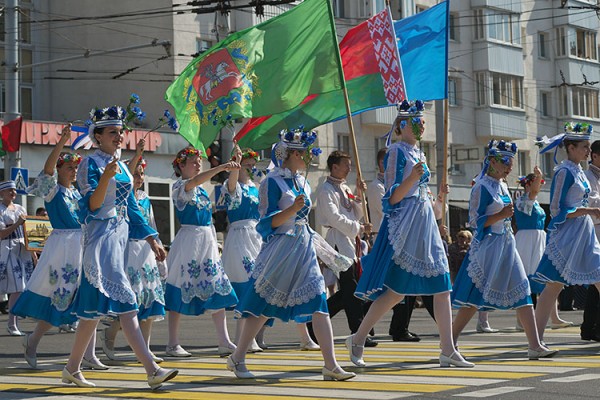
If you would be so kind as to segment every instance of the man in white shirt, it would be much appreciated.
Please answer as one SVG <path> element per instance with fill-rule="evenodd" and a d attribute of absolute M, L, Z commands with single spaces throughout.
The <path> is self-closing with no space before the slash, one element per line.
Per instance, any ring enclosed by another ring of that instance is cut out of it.
<path fill-rule="evenodd" d="M 330 174 L 317 191 L 316 214 L 317 223 L 327 228 L 326 241 L 340 253 L 351 258 L 357 258 L 356 245 L 357 241 L 363 233 L 370 233 L 372 225 L 359 222 L 363 218 L 362 201 L 364 182 L 359 183 L 355 196 L 346 183 L 346 179 L 351 169 L 351 158 L 349 154 L 339 151 L 334 151 L 328 156 L 327 163 Z M 347 271 L 340 273 L 339 282 L 339 290 L 327 300 L 329 312 L 331 317 L 343 309 L 345 311 L 351 333 L 357 332 L 364 315 L 363 301 L 354 296 L 358 277 L 360 272 L 356 264 Z M 377 343 L 369 339 L 367 346 L 373 346 Z"/>
<path fill-rule="evenodd" d="M 383 219 L 383 212 L 381 199 L 385 193 L 384 180 L 384 167 L 383 162 L 388 148 L 383 148 L 378 151 L 377 156 L 378 173 L 376 179 L 370 182 L 367 188 L 367 195 L 370 220 L 373 226 L 372 239 L 374 241 L 376 237 Z"/>
<path fill-rule="evenodd" d="M 600 341 L 600 298 L 598 290 L 594 285 L 590 285 L 587 292 L 586 302 L 584 311 L 583 320 L 580 330 L 581 330 L 581 340 L 589 340 Z M 590 155 L 591 159 L 588 169 L 584 172 L 590 184 L 589 207 L 600 207 L 600 141 L 594 141 L 591 146 L 591 151 Z M 592 217 L 596 234 L 597 240 L 600 240 L 600 220 L 596 218 Z"/>

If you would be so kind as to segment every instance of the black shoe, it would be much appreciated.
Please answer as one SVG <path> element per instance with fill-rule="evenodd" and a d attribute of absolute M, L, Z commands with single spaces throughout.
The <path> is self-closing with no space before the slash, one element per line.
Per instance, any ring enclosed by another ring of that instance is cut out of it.
<path fill-rule="evenodd" d="M 379 343 L 375 340 L 369 337 L 367 337 L 364 344 L 364 347 L 376 347 L 378 344 Z"/>
<path fill-rule="evenodd" d="M 581 340 L 589 341 L 593 341 L 600 342 L 600 336 L 596 334 L 592 333 L 583 333 L 582 331 L 581 336 Z"/>
<path fill-rule="evenodd" d="M 407 331 L 401 334 L 395 335 L 392 336 L 392 340 L 396 342 L 398 341 L 411 342 L 417 342 L 421 340 L 421 338 Z"/>
<path fill-rule="evenodd" d="M 8 314 L 8 310 L 7 309 L 8 305 L 8 301 L 2 301 L 4 302 L 0 302 L 0 313 L 4 314 Z"/>

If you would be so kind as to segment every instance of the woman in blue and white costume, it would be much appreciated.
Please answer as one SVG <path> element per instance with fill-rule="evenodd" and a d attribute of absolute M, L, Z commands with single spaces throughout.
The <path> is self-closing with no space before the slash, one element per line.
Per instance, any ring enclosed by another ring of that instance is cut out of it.
<path fill-rule="evenodd" d="M 333 345 L 333 335 L 326 302 L 326 287 L 318 265 L 317 256 L 336 271 L 347 270 L 352 264 L 352 260 L 340 255 L 308 226 L 308 214 L 310 210 L 310 187 L 298 171 L 306 169 L 305 161 L 311 158 L 306 149 L 316 141 L 316 132 L 307 132 L 299 129 L 292 131 L 282 131 L 278 142 L 272 152 L 275 167 L 260 185 L 260 220 L 256 228 L 263 238 L 264 243 L 257 258 L 250 282 L 253 290 L 248 290 L 236 308 L 236 314 L 247 319 L 244 325 L 236 351 L 227 359 L 227 368 L 239 378 L 254 378 L 245 365 L 246 350 L 268 318 L 277 318 L 285 322 L 292 320 L 298 323 L 313 321 L 314 332 L 318 339 L 325 363 L 322 372 L 325 380 L 345 380 L 353 378 L 355 374 L 343 370 L 336 361 Z"/>
<path fill-rule="evenodd" d="M 381 318 L 407 295 L 434 295 L 434 314 L 440 336 L 440 366 L 474 367 L 472 363 L 466 361 L 455 348 L 452 336 L 452 313 L 450 303 L 451 284 L 447 257 L 436 221 L 428 185 L 430 174 L 424 154 L 417 145 L 424 131 L 423 104 L 420 100 L 411 104 L 405 101 L 398 108 L 398 114 L 390 133 L 400 134 L 400 140 L 390 146 L 384 160 L 384 184 L 386 192 L 381 202 L 385 216 L 371 252 L 363 258 L 363 272 L 354 295 L 373 301 L 357 332 L 346 339 L 346 346 L 355 365 L 364 367 L 363 353 L 365 340 L 370 330 Z"/>
<path fill-rule="evenodd" d="M 483 169 L 472 189 L 469 205 L 469 225 L 476 229 L 471 246 L 454 282 L 452 297 L 453 306 L 459 308 L 453 324 L 453 335 L 456 341 L 464 328 L 478 310 L 482 311 L 516 309 L 518 318 L 521 322 L 528 340 L 528 357 L 533 360 L 543 357 L 552 357 L 556 352 L 549 349 L 539 342 L 528 279 L 518 253 L 511 225 L 511 218 L 513 214 L 513 205 L 506 183 L 502 181 L 510 174 L 517 149 L 516 144 L 493 140 L 488 145 Z"/>
<path fill-rule="evenodd" d="M 222 263 L 224 271 L 228 276 L 238 298 L 243 298 L 246 291 L 251 288 L 249 280 L 255 265 L 255 261 L 262 245 L 262 238 L 256 230 L 256 226 L 260 217 L 259 208 L 259 194 L 258 189 L 253 181 L 253 170 L 259 158 L 259 154 L 249 149 L 241 150 L 236 144 L 234 148 L 234 160 L 240 162 L 240 170 L 233 169 L 230 173 L 229 178 L 225 181 L 219 202 L 227 208 L 227 214 L 230 225 L 224 244 L 222 252 Z M 237 344 L 245 319 L 237 319 L 235 343 Z M 263 350 L 254 340 L 249 348 L 249 352 L 258 352 Z"/>
<path fill-rule="evenodd" d="M 524 268 L 529 280 L 532 296 L 540 294 L 544 288 L 544 285 L 532 279 L 536 271 L 545 249 L 546 245 L 546 234 L 545 230 L 546 213 L 537 200 L 538 195 L 544 182 L 541 170 L 536 166 L 533 173 L 527 175 L 519 178 L 518 183 L 523 189 L 524 193 L 515 201 L 514 218 L 518 230 L 515 236 L 517 250 L 523 263 Z M 573 325 L 573 323 L 561 319 L 558 314 L 557 307 L 554 307 L 551 313 L 552 327 L 554 329 L 567 327 Z M 517 329 L 522 330 L 520 323 L 517 319 Z"/>
<path fill-rule="evenodd" d="M 543 339 L 543 335 L 549 316 L 564 285 L 594 285 L 600 289 L 600 245 L 596 237 L 591 216 L 600 218 L 600 208 L 589 207 L 590 184 L 580 164 L 588 159 L 590 152 L 590 138 L 593 127 L 587 123 L 577 124 L 570 122 L 565 125 L 565 133 L 557 135 L 547 141 L 547 146 L 539 153 L 544 153 L 553 148 L 563 147 L 566 151 L 567 157 L 555 170 L 551 188 L 550 209 L 552 218 L 548 227 L 548 238 L 544 255 L 539 265 L 534 279 L 547 284 L 539 297 L 536 309 L 537 322 L 540 338 Z"/>
<path fill-rule="evenodd" d="M 0 295 L 9 293 L 8 310 L 9 310 L 7 332 L 12 336 L 24 336 L 25 334 L 20 331 L 17 324 L 17 316 L 10 311 L 16 303 L 24 289 L 34 269 L 32 254 L 26 250 L 22 225 L 25 221 L 26 211 L 24 207 L 14 203 L 16 196 L 16 183 L 12 181 L 0 182 Z"/>
<path fill-rule="evenodd" d="M 138 322 L 136 297 L 125 271 L 126 246 L 128 238 L 146 239 L 159 261 L 165 259 L 165 251 L 156 239 L 158 233 L 151 228 L 141 214 L 134 196 L 132 178 L 126 166 L 119 160 L 124 130 L 124 120 L 128 113 L 120 107 L 114 106 L 109 108 L 92 110 L 88 136 L 99 148 L 94 153 L 83 159 L 77 174 L 77 180 L 82 198 L 79 202 L 79 213 L 83 231 L 83 272 L 80 286 L 75 296 L 73 310 L 80 319 L 70 357 L 62 373 L 63 382 L 76 384 L 81 387 L 91 387 L 96 386 L 85 379 L 80 369 L 84 349 L 87 347 L 101 317 L 106 316 L 118 316 L 127 341 L 146 371 L 148 385 L 153 389 L 160 387 L 162 383 L 175 377 L 179 371 L 162 369 L 154 362 L 142 335 Z"/>
<path fill-rule="evenodd" d="M 73 185 L 81 158 L 80 154 L 60 153 L 71 136 L 70 124 L 62 130 L 59 140 L 46 161 L 44 168 L 31 187 L 27 189 L 29 194 L 43 197 L 53 231 L 46 242 L 45 247 L 24 292 L 11 311 L 18 316 L 34 318 L 38 321 L 33 332 L 23 338 L 24 356 L 29 365 L 33 368 L 37 367 L 36 349 L 43 336 L 51 327 L 74 323 L 78 319 L 71 311 L 72 300 L 79 285 L 82 267 L 82 250 L 81 246 L 82 232 L 77 213 L 80 194 Z M 109 369 L 97 359 L 94 351 L 96 342 L 95 331 L 86 349 L 82 363 L 84 367 L 103 370 Z"/>
<path fill-rule="evenodd" d="M 169 357 L 188 357 L 192 355 L 179 344 L 179 322 L 182 315 L 201 315 L 206 311 L 210 311 L 217 335 L 219 356 L 227 356 L 236 348 L 229 338 L 226 322 L 225 309 L 237 305 L 238 299 L 222 266 L 217 244 L 216 234 L 212 220 L 212 204 L 207 193 L 200 185 L 221 172 L 240 168 L 238 163 L 232 161 L 202 172 L 202 152 L 192 147 L 186 147 L 178 152 L 172 164 L 176 175 L 181 178 L 173 184 L 172 196 L 177 217 L 182 225 L 172 243 L 167 262 L 169 269 L 166 285 L 165 301 L 168 314 L 169 337 L 166 352 Z"/>
<path fill-rule="evenodd" d="M 160 321 L 164 319 L 165 311 L 165 304 L 163 287 L 161 281 L 161 276 L 166 276 L 166 270 L 161 272 L 151 248 L 145 240 L 130 238 L 127 244 L 127 254 L 125 260 L 126 271 L 131 285 L 137 297 L 138 311 L 138 318 L 143 337 L 155 362 L 160 363 L 165 360 L 153 354 L 150 348 L 151 331 L 154 321 Z M 133 182 L 136 200 L 141 213 L 151 227 L 156 230 L 156 225 L 153 210 L 149 197 L 142 189 L 145 177 L 146 161 L 142 158 L 145 142 L 143 138 L 137 143 L 135 156 L 128 163 L 128 168 L 133 177 Z M 115 319 L 103 332 L 102 339 L 103 351 L 109 359 L 115 360 L 114 345 L 116 336 L 121 327 L 119 320 Z M 160 263 L 163 268 L 164 263 Z"/>

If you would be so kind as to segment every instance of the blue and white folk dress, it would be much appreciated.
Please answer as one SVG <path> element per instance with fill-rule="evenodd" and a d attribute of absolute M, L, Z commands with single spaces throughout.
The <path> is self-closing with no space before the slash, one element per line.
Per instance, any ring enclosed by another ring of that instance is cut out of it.
<path fill-rule="evenodd" d="M 23 292 L 27 282 L 30 278 L 34 268 L 32 257 L 30 252 L 26 250 L 23 231 L 23 226 L 21 225 L 8 236 L 0 241 L 0 295 L 21 292 Z M 18 204 L 13 204 L 13 208 L 7 208 L 5 204 L 0 202 L 0 229 L 4 229 L 16 223 L 21 215 L 26 215 L 26 211 L 24 207 Z"/>
<path fill-rule="evenodd" d="M 234 306 L 237 302 L 237 297 L 228 278 L 223 269 L 217 245 L 216 233 L 212 221 L 212 204 L 206 191 L 199 185 L 188 191 L 184 190 L 188 180 L 179 179 L 173 186 L 172 196 L 174 203 L 177 217 L 181 223 L 181 227 L 172 243 L 167 260 L 167 264 L 169 268 L 165 293 L 165 306 L 167 310 L 187 315 L 201 315 L 207 310 L 218 310 Z"/>
<path fill-rule="evenodd" d="M 299 323 L 310 322 L 315 312 L 327 314 L 326 290 L 323 277 L 319 268 L 317 256 L 337 273 L 347 270 L 354 261 L 339 254 L 319 235 L 308 226 L 308 215 L 311 205 L 310 196 L 311 192 L 310 187 L 303 177 L 298 174 L 292 174 L 289 169 L 275 168 L 260 185 L 260 220 L 256 228 L 263 238 L 263 245 L 256 259 L 250 282 L 252 289 L 247 291 L 235 310 L 237 316 L 262 316 L 279 319 L 285 322 L 292 320 Z M 272 228 L 272 220 L 275 215 L 290 207 L 299 194 L 305 194 L 306 198 L 304 207 L 278 228 Z"/>
<path fill-rule="evenodd" d="M 591 190 L 589 182 L 580 165 L 576 164 L 569 160 L 564 160 L 556 169 L 551 188 L 551 196 L 550 209 L 552 218 L 548 227 L 548 238 L 545 252 L 536 272 L 535 279 L 541 282 L 555 282 L 570 285 L 582 285 L 600 282 L 600 245 L 596 237 L 594 226 L 591 216 L 585 215 L 574 218 L 566 218 L 569 213 L 575 212 L 577 208 L 588 206 L 588 198 Z"/>
<path fill-rule="evenodd" d="M 259 190 L 251 180 L 246 185 L 237 181 L 235 193 L 228 193 L 228 181 L 224 182 L 220 202 L 227 207 L 227 214 L 230 224 L 228 233 L 222 250 L 222 265 L 238 297 L 242 298 L 249 287 L 249 279 L 253 271 L 256 258 L 262 246 L 262 238 L 256 229 L 260 217 L 259 208 Z"/>
<path fill-rule="evenodd" d="M 498 221 L 490 226 L 484 227 L 488 217 L 499 212 L 512 201 L 506 184 L 487 175 L 478 180 L 472 189 L 469 205 L 469 225 L 476 229 L 471 246 L 454 282 L 452 297 L 452 303 L 454 307 L 474 306 L 481 310 L 506 309 L 512 309 L 532 304 L 530 286 L 520 257 L 517 252 L 515 238 L 512 232 L 510 218 Z"/>
<path fill-rule="evenodd" d="M 545 286 L 532 279 L 536 271 L 545 249 L 546 245 L 546 233 L 544 230 L 546 217 L 546 213 L 537 200 L 538 199 L 531 200 L 526 192 L 515 201 L 514 217 L 518 231 L 515 236 L 517 250 L 522 261 L 527 276 L 528 276 L 532 293 L 540 294 Z"/>
<path fill-rule="evenodd" d="M 110 180 L 104 201 L 100 208 L 92 211 L 89 207 L 90 197 L 96 189 L 107 164 L 112 161 L 113 156 L 97 149 L 93 154 L 83 159 L 78 169 L 77 180 L 82 198 L 79 202 L 79 219 L 82 223 L 83 235 L 83 271 L 80 287 L 76 294 L 74 302 L 74 311 L 80 318 L 93 319 L 105 316 L 111 316 L 138 311 L 137 298 L 129 280 L 125 267 L 125 258 L 128 239 L 144 239 L 157 236 L 157 232 L 149 226 L 139 209 L 133 190 L 133 179 L 126 165 L 120 161 L 118 173 Z"/>
<path fill-rule="evenodd" d="M 78 202 L 82 195 L 73 187 L 64 187 L 58 183 L 55 176 L 50 176 L 42 171 L 32 186 L 27 189 L 28 193 L 42 197 L 53 229 L 46 242 L 33 274 L 26 286 L 26 290 L 19 298 L 13 309 L 13 313 L 20 316 L 45 321 L 55 326 L 63 324 L 70 324 L 76 321 L 77 317 L 71 313 L 71 305 L 75 294 L 80 282 L 82 267 L 82 232 L 78 217 Z"/>
<path fill-rule="evenodd" d="M 382 199 L 384 217 L 376 240 L 370 253 L 362 258 L 363 272 L 354 295 L 364 299 L 374 300 L 388 289 L 400 294 L 409 295 L 430 295 L 450 291 L 451 285 L 447 257 L 437 225 L 427 184 L 430 177 L 430 171 L 425 164 L 425 172 L 419 182 L 415 183 L 401 201 L 393 205 L 388 201 L 395 190 L 411 173 L 414 166 L 421 161 L 425 161 L 425 155 L 416 146 L 400 141 L 391 145 L 384 159 L 385 172 L 384 177 L 385 194 Z"/>
<path fill-rule="evenodd" d="M 140 321 L 149 319 L 158 320 L 164 319 L 165 311 L 165 303 L 164 292 L 160 277 L 160 274 L 155 255 L 150 246 L 145 240 L 130 238 L 127 245 L 127 254 L 125 260 L 126 271 L 132 288 L 136 294 L 138 307 L 138 318 Z M 148 196 L 143 190 L 138 190 L 135 197 L 141 214 L 151 227 L 156 230 L 156 226 L 152 206 Z"/>

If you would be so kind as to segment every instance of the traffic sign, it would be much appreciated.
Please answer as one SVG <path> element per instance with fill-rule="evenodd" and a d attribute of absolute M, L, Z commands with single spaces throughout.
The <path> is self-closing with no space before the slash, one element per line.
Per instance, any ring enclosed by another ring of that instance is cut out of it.
<path fill-rule="evenodd" d="M 11 180 L 15 181 L 16 186 L 16 190 L 18 194 L 27 195 L 26 189 L 28 185 L 29 180 L 28 169 L 24 168 L 20 168 L 12 167 L 11 170 Z"/>

